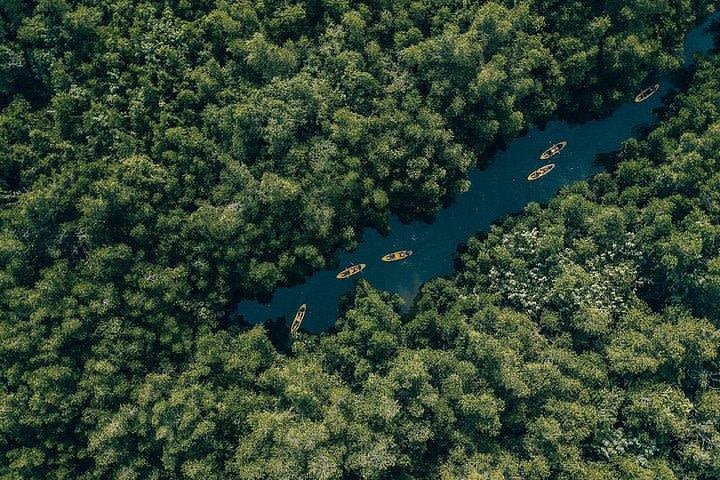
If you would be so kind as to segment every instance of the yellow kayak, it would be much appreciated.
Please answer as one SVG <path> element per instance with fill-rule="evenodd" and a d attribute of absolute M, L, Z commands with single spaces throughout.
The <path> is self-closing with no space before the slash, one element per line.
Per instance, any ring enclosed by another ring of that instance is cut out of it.
<path fill-rule="evenodd" d="M 299 308 L 295 316 L 290 329 L 291 334 L 296 333 L 299 329 L 302 322 L 305 316 L 307 308 L 307 304 L 302 304 Z"/>
<path fill-rule="evenodd" d="M 382 257 L 381 260 L 385 262 L 391 262 L 401 260 L 406 258 L 414 253 L 410 250 L 402 250 L 396 252 L 390 253 Z"/>
<path fill-rule="evenodd" d="M 357 264 L 359 265 L 354 265 L 344 270 L 337 274 L 336 279 L 344 279 L 354 275 L 362 271 L 366 266 L 366 264 Z"/>
<path fill-rule="evenodd" d="M 649 87 L 645 89 L 636 96 L 634 100 L 637 104 L 638 103 L 642 102 L 650 97 L 654 94 L 659 90 L 660 86 L 658 83 L 654 85 Z"/>
<path fill-rule="evenodd" d="M 567 141 L 561 141 L 548 149 L 541 154 L 540 159 L 545 160 L 550 158 L 559 153 L 567 145 Z"/>
<path fill-rule="evenodd" d="M 540 168 L 531 173 L 527 178 L 528 181 L 533 181 L 538 179 L 550 172 L 556 166 L 553 162 Z"/>

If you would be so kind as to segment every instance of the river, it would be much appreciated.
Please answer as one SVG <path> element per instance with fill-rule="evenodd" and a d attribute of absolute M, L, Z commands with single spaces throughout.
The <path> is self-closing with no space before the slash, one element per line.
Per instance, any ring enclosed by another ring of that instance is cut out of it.
<path fill-rule="evenodd" d="M 355 263 L 368 264 L 363 272 L 346 280 L 336 280 L 337 270 L 317 272 L 301 284 L 288 288 L 279 288 L 269 304 L 249 301 L 240 302 L 234 315 L 250 323 L 261 323 L 267 320 L 283 317 L 290 321 L 301 304 L 307 303 L 307 313 L 301 328 L 312 333 L 324 332 L 334 324 L 338 314 L 338 302 L 341 296 L 352 290 L 357 279 L 363 278 L 379 289 L 400 294 L 409 306 L 422 284 L 436 277 L 450 274 L 453 270 L 453 260 L 459 243 L 467 241 L 472 235 L 487 230 L 491 224 L 508 214 L 519 211 L 530 202 L 547 203 L 561 187 L 590 177 L 604 169 L 596 159 L 605 154 L 618 150 L 622 142 L 643 128 L 653 124 L 658 120 L 654 110 L 661 105 L 664 95 L 676 87 L 672 75 L 659 79 L 660 91 L 640 105 L 631 101 L 620 106 L 608 117 L 580 124 L 551 121 L 542 130 L 534 129 L 509 144 L 506 149 L 495 154 L 485 169 L 474 169 L 469 172 L 470 190 L 458 196 L 449 207 L 441 210 L 431 224 L 419 222 L 403 224 L 396 217 L 390 220 L 390 235 L 384 236 L 373 230 L 366 230 L 358 248 L 354 252 L 338 251 L 340 269 Z M 689 65 L 695 53 L 707 53 L 713 47 L 713 37 L 709 26 L 720 18 L 719 12 L 688 33 L 684 48 L 685 63 Z M 539 160 L 540 153 L 561 139 L 568 141 L 567 147 L 551 160 L 556 166 L 553 171 L 536 181 L 528 182 L 525 176 L 546 163 Z M 380 261 L 383 255 L 398 250 L 412 250 L 414 254 L 404 261 L 388 263 Z"/>

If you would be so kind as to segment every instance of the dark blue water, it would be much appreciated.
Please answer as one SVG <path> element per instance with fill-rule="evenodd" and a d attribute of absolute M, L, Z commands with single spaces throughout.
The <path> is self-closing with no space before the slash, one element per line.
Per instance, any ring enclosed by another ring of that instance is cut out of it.
<path fill-rule="evenodd" d="M 472 170 L 469 174 L 471 190 L 458 196 L 451 206 L 440 211 L 433 224 L 419 223 L 403 224 L 396 219 L 391 220 L 391 234 L 385 237 L 372 230 L 367 230 L 357 251 L 339 253 L 340 266 L 338 270 L 317 272 L 301 285 L 278 289 L 269 305 L 246 301 L 239 304 L 236 313 L 250 323 L 259 323 L 282 316 L 291 321 L 300 304 L 307 303 L 308 309 L 302 328 L 311 332 L 321 332 L 332 326 L 337 318 L 339 297 L 352 289 L 357 279 L 363 278 L 379 289 L 400 294 L 409 305 L 421 285 L 429 280 L 452 272 L 452 260 L 458 244 L 478 232 L 487 230 L 490 225 L 508 213 L 517 212 L 530 202 L 547 202 L 562 187 L 600 172 L 602 168 L 595 159 L 599 155 L 615 151 L 638 128 L 651 125 L 658 120 L 653 112 L 661 103 L 663 95 L 675 86 L 669 76 L 660 80 L 661 89 L 652 97 L 639 105 L 630 101 L 616 109 L 610 117 L 581 124 L 573 124 L 557 121 L 548 123 L 543 130 L 533 129 L 525 136 L 512 142 L 506 150 L 495 154 L 486 170 Z M 714 43 L 708 26 L 720 17 L 717 13 L 687 35 L 684 49 L 686 64 L 690 63 L 694 54 L 707 52 Z M 568 146 L 551 160 L 557 166 L 549 174 L 532 183 L 525 180 L 529 173 L 547 163 L 539 160 L 540 153 L 560 140 L 567 140 Z M 336 272 L 354 263 L 366 263 L 367 267 L 362 273 L 346 280 L 336 280 Z M 379 258 L 390 252 L 409 249 L 415 253 L 406 260 L 390 263 L 382 262 Z"/>

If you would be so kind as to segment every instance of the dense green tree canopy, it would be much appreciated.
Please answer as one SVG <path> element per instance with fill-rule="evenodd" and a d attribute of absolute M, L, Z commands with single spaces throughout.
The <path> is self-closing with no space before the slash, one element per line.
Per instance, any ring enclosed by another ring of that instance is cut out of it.
<path fill-rule="evenodd" d="M 272 478 L 714 478 L 720 475 L 718 370 L 720 277 L 719 60 L 702 64 L 689 93 L 678 98 L 671 116 L 646 139 L 627 141 L 618 171 L 566 189 L 546 209 L 535 205 L 467 245 L 457 276 L 428 283 L 407 316 L 399 300 L 362 284 L 331 336 L 299 337 L 288 354 L 277 351 L 263 329 L 224 325 L 233 300 L 261 297 L 330 263 L 336 247 L 353 247 L 363 227 L 385 228 L 391 212 L 410 218 L 428 217 L 466 187 L 465 173 L 489 150 L 555 114 L 573 118 L 603 114 L 654 75 L 679 66 L 683 34 L 710 9 L 711 1 L 599 2 L 545 1 L 248 1 L 12 0 L 0 3 L 0 474 L 5 478 Z"/>
<path fill-rule="evenodd" d="M 720 177 L 720 60 L 702 63 L 691 91 L 675 100 L 676 114 L 667 119 L 644 140 L 625 143 L 618 171 L 564 189 L 546 208 L 531 203 L 524 212 L 493 228 L 486 237 L 471 239 L 461 255 L 459 271 L 451 278 L 435 280 L 425 285 L 410 313 L 402 316 L 399 301 L 362 283 L 334 333 L 298 339 L 281 373 L 273 373 L 275 405 L 260 408 L 265 423 L 253 423 L 228 462 L 228 471 L 242 478 L 557 478 L 708 479 L 720 476 L 720 375 L 720 321 L 717 264 L 720 229 L 717 188 Z"/>

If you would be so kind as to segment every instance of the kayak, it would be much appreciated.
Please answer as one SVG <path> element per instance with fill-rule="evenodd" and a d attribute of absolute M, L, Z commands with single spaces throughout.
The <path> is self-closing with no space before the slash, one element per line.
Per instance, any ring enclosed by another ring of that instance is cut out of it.
<path fill-rule="evenodd" d="M 366 266 L 366 264 L 357 264 L 359 265 L 354 265 L 338 273 L 336 277 L 338 279 L 344 279 L 354 275 L 362 271 Z"/>
<path fill-rule="evenodd" d="M 654 94 L 659 90 L 660 86 L 659 84 L 656 84 L 652 86 L 647 88 L 641 92 L 635 97 L 634 102 L 638 103 L 642 102 L 650 97 Z"/>
<path fill-rule="evenodd" d="M 302 304 L 299 308 L 295 316 L 290 329 L 291 334 L 296 333 L 299 329 L 302 322 L 305 316 L 307 308 L 307 304 Z"/>
<path fill-rule="evenodd" d="M 401 260 L 406 258 L 410 256 L 413 252 L 409 250 L 403 250 L 387 254 L 380 259 L 385 262 L 391 262 Z"/>
<path fill-rule="evenodd" d="M 545 160 L 550 158 L 559 153 L 567 145 L 567 141 L 561 141 L 548 149 L 541 154 L 540 159 Z"/>
<path fill-rule="evenodd" d="M 528 181 L 533 181 L 538 179 L 550 172 L 556 166 L 553 162 L 540 168 L 531 173 L 527 178 Z"/>

